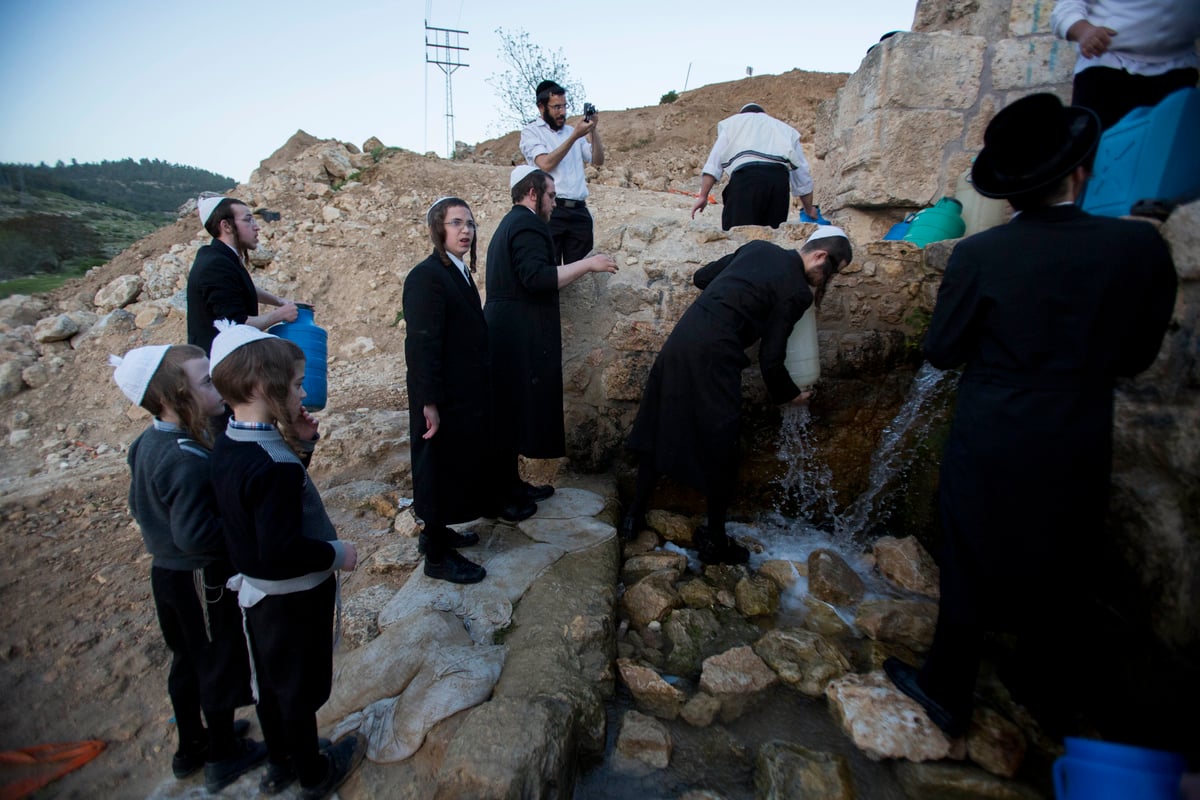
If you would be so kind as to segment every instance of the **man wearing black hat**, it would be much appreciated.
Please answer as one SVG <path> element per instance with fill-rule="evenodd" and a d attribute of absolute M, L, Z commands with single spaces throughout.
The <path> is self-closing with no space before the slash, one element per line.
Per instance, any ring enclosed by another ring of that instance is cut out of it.
<path fill-rule="evenodd" d="M 1110 475 L 1114 381 L 1145 370 L 1154 361 L 1173 310 L 1177 279 L 1171 257 L 1156 229 L 1146 222 L 1090 216 L 1073 203 L 1088 175 L 1102 128 L 1094 111 L 1062 104 L 1053 94 L 1037 94 L 1020 99 L 998 113 L 985 132 L 985 144 L 972 169 L 973 186 L 984 196 L 1007 199 L 1018 212 L 1011 222 L 964 239 L 954 248 L 942 281 L 924 347 L 927 358 L 937 368 L 963 367 L 954 419 L 941 464 L 938 502 L 944 540 L 939 617 L 931 649 L 920 671 L 894 658 L 883 665 L 896 686 L 923 705 L 933 722 L 951 736 L 963 735 L 969 720 L 985 630 L 1009 630 L 1040 646 L 1041 688 L 1064 692 L 1070 687 L 1053 674 L 1074 627 L 1061 624 L 1079 598 L 1085 559 L 1103 528 Z"/>
<path fill-rule="evenodd" d="M 718 137 L 703 168 L 700 195 L 692 209 L 692 219 L 707 206 L 710 191 L 727 170 L 732 175 L 722 194 L 722 230 L 741 225 L 768 225 L 776 228 L 787 219 L 790 206 L 789 194 L 799 198 L 804 210 L 813 221 L 818 219 L 819 211 L 813 204 L 813 183 L 801 145 L 799 132 L 785 123 L 769 116 L 759 104 L 747 103 L 737 114 L 718 123 Z"/>
<path fill-rule="evenodd" d="M 566 108 L 565 89 L 553 81 L 543 80 L 536 89 L 536 101 L 541 117 L 525 127 L 521 132 L 520 149 L 529 165 L 549 174 L 554 181 L 557 193 L 549 223 L 553 240 L 555 265 L 569 264 L 586 258 L 594 245 L 593 221 L 586 204 L 588 193 L 585 171 L 586 162 L 601 167 L 606 159 L 598 125 L 598 115 L 593 110 L 574 126 L 566 125 Z"/>

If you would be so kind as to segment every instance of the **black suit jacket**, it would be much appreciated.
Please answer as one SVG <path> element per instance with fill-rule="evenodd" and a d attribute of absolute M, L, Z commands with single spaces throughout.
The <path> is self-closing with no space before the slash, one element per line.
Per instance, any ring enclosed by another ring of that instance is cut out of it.
<path fill-rule="evenodd" d="M 257 290 L 247 270 L 241 263 L 232 249 L 215 238 L 210 244 L 200 248 L 189 274 L 186 294 L 188 343 L 202 347 L 206 353 L 211 353 L 211 344 L 217 333 L 213 326 L 215 320 L 229 319 L 237 323 L 244 323 L 248 317 L 258 315 Z"/>
<path fill-rule="evenodd" d="M 428 526 L 466 521 L 480 517 L 486 459 L 491 447 L 491 392 L 487 329 L 477 288 L 468 282 L 455 264 L 445 265 L 435 253 L 413 268 L 405 278 L 402 301 L 406 328 L 405 347 L 415 510 Z M 437 404 L 440 420 L 440 430 L 428 441 L 421 437 L 428 431 L 423 410 L 426 404 Z"/>

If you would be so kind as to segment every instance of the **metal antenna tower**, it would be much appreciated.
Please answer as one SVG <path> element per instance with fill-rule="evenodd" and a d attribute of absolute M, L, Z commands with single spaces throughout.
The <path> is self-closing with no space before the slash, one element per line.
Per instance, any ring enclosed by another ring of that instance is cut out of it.
<path fill-rule="evenodd" d="M 426 62 L 435 64 L 444 72 L 446 81 L 445 112 L 446 121 L 447 157 L 454 158 L 454 125 L 452 75 L 459 67 L 470 66 L 457 60 L 470 48 L 461 46 L 461 37 L 467 35 L 469 31 L 432 27 L 425 21 Z"/>

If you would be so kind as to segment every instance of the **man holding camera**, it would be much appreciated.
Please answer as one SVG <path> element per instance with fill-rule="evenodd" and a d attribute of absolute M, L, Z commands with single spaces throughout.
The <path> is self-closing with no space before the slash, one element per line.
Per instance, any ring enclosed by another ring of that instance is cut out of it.
<path fill-rule="evenodd" d="M 558 193 L 549 223 L 554 245 L 555 264 L 569 264 L 586 258 L 594 243 L 592 218 L 586 206 L 588 192 L 584 168 L 585 163 L 604 164 L 604 153 L 595 110 L 591 104 L 584 104 L 584 117 L 578 126 L 567 125 L 565 89 L 553 81 L 544 80 L 536 88 L 536 98 L 541 117 L 525 127 L 521 132 L 520 147 L 528 165 L 538 168 L 552 177 Z"/>

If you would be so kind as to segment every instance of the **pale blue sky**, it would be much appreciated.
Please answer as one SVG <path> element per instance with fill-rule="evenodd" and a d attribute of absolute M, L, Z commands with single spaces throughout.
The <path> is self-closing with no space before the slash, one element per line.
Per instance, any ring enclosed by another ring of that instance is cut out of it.
<path fill-rule="evenodd" d="M 571 72 L 601 111 L 654 105 L 664 92 L 743 78 L 749 65 L 757 75 L 800 69 L 853 72 L 882 33 L 910 28 L 916 0 L 851 0 L 732 3 L 728 0 L 568 2 L 484 2 L 480 0 L 353 0 L 339 5 L 313 0 L 211 2 L 170 0 L 0 0 L 0 162 L 153 158 L 201 167 L 245 181 L 253 169 L 298 130 L 359 145 L 370 136 L 418 152 L 446 150 L 445 76 L 437 66 L 425 64 L 425 25 L 467 30 L 465 66 L 453 74 L 455 139 L 472 143 L 497 135 L 498 101 L 486 79 L 505 68 L 498 60 L 496 28 L 529 31 L 531 41 L 547 49 L 562 48 Z"/>

